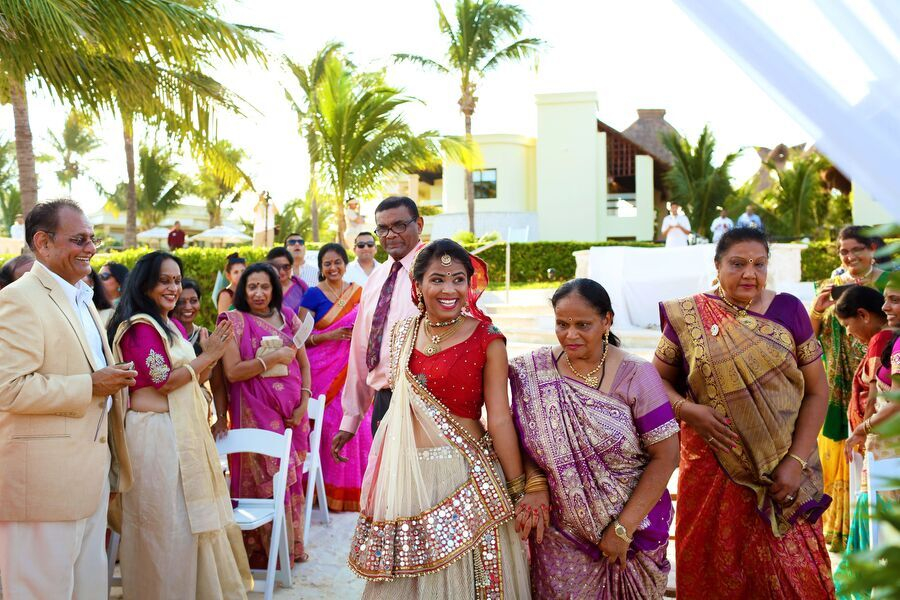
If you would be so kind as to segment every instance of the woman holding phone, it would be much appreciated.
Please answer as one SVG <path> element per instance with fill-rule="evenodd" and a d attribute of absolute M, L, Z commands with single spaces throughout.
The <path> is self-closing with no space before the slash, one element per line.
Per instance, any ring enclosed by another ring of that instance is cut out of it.
<path fill-rule="evenodd" d="M 818 284 L 818 293 L 810 315 L 812 326 L 823 348 L 830 393 L 827 414 L 818 445 L 823 469 L 825 493 L 833 498 L 833 503 L 823 516 L 825 538 L 831 552 L 842 552 L 845 548 L 850 529 L 849 494 L 849 468 L 844 456 L 844 444 L 850 433 L 848 415 L 854 375 L 866 352 L 866 347 L 850 335 L 838 319 L 834 309 L 836 300 L 849 286 L 862 285 L 874 288 L 883 293 L 888 279 L 888 273 L 878 268 L 875 260 L 876 242 L 861 226 L 846 226 L 838 235 L 838 251 L 843 269 L 840 274 Z"/>

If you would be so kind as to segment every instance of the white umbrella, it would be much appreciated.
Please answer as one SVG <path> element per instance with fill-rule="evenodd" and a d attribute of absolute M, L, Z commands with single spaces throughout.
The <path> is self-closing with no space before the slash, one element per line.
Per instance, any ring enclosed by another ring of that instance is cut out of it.
<path fill-rule="evenodd" d="M 168 239 L 169 229 L 164 227 L 154 227 L 154 228 L 138 233 L 136 237 L 138 241 L 166 240 Z"/>
<path fill-rule="evenodd" d="M 233 228 L 226 226 L 219 226 L 206 230 L 187 239 L 191 241 L 230 244 L 252 241 L 251 237 Z"/>

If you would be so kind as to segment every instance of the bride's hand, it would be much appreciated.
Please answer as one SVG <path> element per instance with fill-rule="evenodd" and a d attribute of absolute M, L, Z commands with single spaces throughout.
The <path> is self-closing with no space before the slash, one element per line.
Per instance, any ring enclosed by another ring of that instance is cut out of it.
<path fill-rule="evenodd" d="M 515 507 L 515 527 L 522 540 L 527 539 L 533 528 L 535 532 L 535 542 L 542 543 L 544 531 L 549 525 L 550 515 L 550 499 L 548 490 L 525 494 Z"/>

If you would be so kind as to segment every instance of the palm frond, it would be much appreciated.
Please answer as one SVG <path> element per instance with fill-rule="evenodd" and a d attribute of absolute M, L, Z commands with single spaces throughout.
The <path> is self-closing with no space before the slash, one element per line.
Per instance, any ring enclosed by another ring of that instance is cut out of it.
<path fill-rule="evenodd" d="M 439 73 L 445 74 L 450 73 L 450 70 L 445 66 L 434 60 L 417 55 L 404 53 L 398 53 L 393 55 L 393 60 L 397 63 L 407 63 L 417 65 L 427 69 L 433 70 Z"/>

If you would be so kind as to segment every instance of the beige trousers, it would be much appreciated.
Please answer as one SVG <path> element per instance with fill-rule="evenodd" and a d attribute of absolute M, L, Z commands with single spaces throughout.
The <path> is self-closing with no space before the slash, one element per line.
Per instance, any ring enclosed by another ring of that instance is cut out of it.
<path fill-rule="evenodd" d="M 3 600 L 63 600 L 67 599 L 86 600 L 104 599 L 108 597 L 107 560 L 105 541 L 109 492 L 109 482 L 106 478 L 99 506 L 92 516 L 77 521 L 57 522 L 0 522 L 0 576 L 2 580 Z"/>

